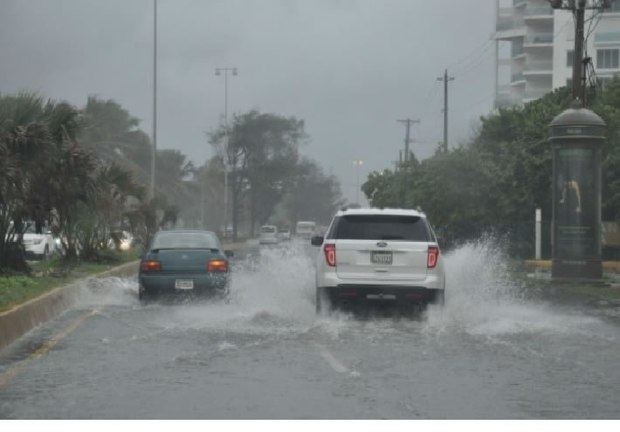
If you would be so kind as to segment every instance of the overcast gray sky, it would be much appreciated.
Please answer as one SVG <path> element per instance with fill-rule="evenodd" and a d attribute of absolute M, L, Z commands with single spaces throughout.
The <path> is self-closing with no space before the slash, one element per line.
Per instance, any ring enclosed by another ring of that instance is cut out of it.
<path fill-rule="evenodd" d="M 254 108 L 304 119 L 311 141 L 301 150 L 340 178 L 345 196 L 354 201 L 356 188 L 354 159 L 363 159 L 362 174 L 392 165 L 403 145 L 404 128 L 395 119 L 409 117 L 423 121 L 414 127 L 414 151 L 419 158 L 429 157 L 442 137 L 442 86 L 436 79 L 447 66 L 456 80 L 450 83 L 450 140 L 452 146 L 470 136 L 473 121 L 491 109 L 493 92 L 493 49 L 489 39 L 494 27 L 494 0 L 159 0 L 159 110 L 158 147 L 183 150 L 194 162 L 201 163 L 212 154 L 203 133 L 217 126 L 224 108 L 224 78 L 214 76 L 214 67 L 237 66 L 240 75 L 230 80 L 230 108 L 236 113 Z M 142 127 L 150 134 L 152 101 L 152 0 L 0 0 L 0 93 L 30 90 L 82 106 L 89 94 L 116 100 L 142 120 Z"/>

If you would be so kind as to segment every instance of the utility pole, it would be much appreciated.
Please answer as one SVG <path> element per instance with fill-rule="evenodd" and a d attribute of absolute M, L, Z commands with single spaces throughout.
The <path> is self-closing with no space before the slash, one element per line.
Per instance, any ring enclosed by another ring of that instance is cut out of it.
<path fill-rule="evenodd" d="M 153 94 L 152 143 L 151 155 L 150 178 L 150 184 L 149 191 L 151 199 L 154 198 L 155 192 L 155 177 L 156 161 L 157 139 L 157 0 L 153 0 L 153 19 L 154 17 L 153 26 Z"/>
<path fill-rule="evenodd" d="M 405 119 L 401 119 L 397 120 L 397 122 L 405 124 L 405 137 L 404 144 L 405 142 L 404 161 L 405 165 L 409 161 L 410 151 L 410 144 L 412 141 L 410 137 L 411 125 L 420 123 L 420 119 L 413 119 L 407 118 Z"/>
<path fill-rule="evenodd" d="M 226 235 L 228 227 L 228 165 L 227 154 L 229 137 L 228 124 L 228 76 L 230 72 L 234 76 L 239 75 L 236 67 L 215 68 L 215 75 L 220 76 L 223 71 L 224 77 L 224 119 L 225 133 L 223 151 L 224 179 L 224 192 L 223 196 L 224 216 L 224 235 Z M 236 237 L 236 227 L 233 225 L 233 237 Z"/>
<path fill-rule="evenodd" d="M 585 69 L 590 59 L 584 59 L 584 32 L 585 10 L 602 10 L 610 7 L 612 3 L 608 0 L 600 0 L 596 2 L 591 6 L 587 6 L 587 0 L 549 0 L 553 9 L 567 10 L 572 12 L 575 18 L 575 34 L 573 63 L 572 80 L 572 94 L 573 100 L 578 100 L 583 108 L 585 107 L 586 85 L 586 74 Z"/>
<path fill-rule="evenodd" d="M 449 77 L 447 69 L 445 69 L 443 77 L 438 77 L 437 80 L 439 81 L 443 81 L 444 85 L 444 106 L 443 110 L 444 116 L 444 125 L 443 146 L 443 150 L 446 154 L 448 151 L 448 82 L 454 80 L 454 77 Z"/>
<path fill-rule="evenodd" d="M 352 161 L 356 168 L 357 183 L 356 196 L 356 202 L 359 206 L 360 202 L 360 168 L 363 164 L 362 160 L 357 159 Z"/>

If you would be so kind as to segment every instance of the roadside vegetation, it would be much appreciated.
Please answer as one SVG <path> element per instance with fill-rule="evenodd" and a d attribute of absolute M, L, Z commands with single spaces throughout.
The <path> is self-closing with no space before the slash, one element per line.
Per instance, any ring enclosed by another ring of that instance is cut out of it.
<path fill-rule="evenodd" d="M 549 124 L 554 117 L 569 107 L 571 99 L 569 88 L 561 88 L 540 99 L 521 106 L 500 109 L 480 119 L 481 125 L 471 140 L 445 153 L 438 150 L 434 156 L 421 162 L 414 157 L 407 165 L 403 164 L 397 169 L 371 173 L 363 186 L 363 190 L 372 205 L 380 207 L 401 206 L 412 208 L 419 207 L 428 214 L 445 242 L 452 245 L 478 238 L 484 233 L 492 233 L 498 238 L 506 239 L 512 256 L 530 257 L 533 250 L 534 213 L 536 208 L 542 209 L 544 223 L 548 225 L 551 215 L 551 147 L 547 139 Z M 606 121 L 608 128 L 607 142 L 602 150 L 603 189 L 602 204 L 602 217 L 604 221 L 618 221 L 620 216 L 620 79 L 617 77 L 602 88 L 591 89 L 588 99 L 588 107 L 598 114 Z"/>
<path fill-rule="evenodd" d="M 260 226 L 268 221 L 291 227 L 300 217 L 327 223 L 336 207 L 342 204 L 340 187 L 334 175 L 324 173 L 317 163 L 300 155 L 300 148 L 308 138 L 302 120 L 256 111 L 235 115 L 228 129 L 223 126 L 213 129 L 206 138 L 214 150 L 214 156 L 197 166 L 178 150 L 163 149 L 156 152 L 156 182 L 153 197 L 148 192 L 152 143 L 149 137 L 139 126 L 141 122 L 115 101 L 89 97 L 84 106 L 79 108 L 68 103 L 45 99 L 40 95 L 25 92 L 16 94 L 0 94 L 0 276 L 13 277 L 28 291 L 24 277 L 41 277 L 35 265 L 25 259 L 24 233 L 32 226 L 38 234 L 48 229 L 62 246 L 60 260 L 65 269 L 92 263 L 105 265 L 119 261 L 120 233 L 129 232 L 137 249 L 148 243 L 156 231 L 164 227 L 207 228 L 222 234 L 224 219 L 224 166 L 227 166 L 229 186 L 229 219 L 233 220 L 234 238 L 252 236 Z M 13 284 L 3 279 L 2 283 Z"/>

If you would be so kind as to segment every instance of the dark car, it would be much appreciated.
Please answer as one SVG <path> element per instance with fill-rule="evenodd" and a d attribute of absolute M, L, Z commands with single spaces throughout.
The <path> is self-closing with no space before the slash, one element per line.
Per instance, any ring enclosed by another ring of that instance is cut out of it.
<path fill-rule="evenodd" d="M 139 273 L 139 296 L 141 300 L 147 300 L 160 295 L 174 295 L 185 294 L 196 295 L 200 294 L 224 296 L 228 295 L 230 280 L 230 269 L 228 257 L 233 254 L 224 251 L 218 238 L 213 232 L 197 230 L 170 230 L 161 231 L 156 234 L 147 250 L 141 259 Z"/>

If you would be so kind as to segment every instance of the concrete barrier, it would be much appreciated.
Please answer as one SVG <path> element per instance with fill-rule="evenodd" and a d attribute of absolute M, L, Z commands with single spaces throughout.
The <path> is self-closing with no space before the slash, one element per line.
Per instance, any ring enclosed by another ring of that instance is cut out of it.
<path fill-rule="evenodd" d="M 0 314 L 0 351 L 14 341 L 37 326 L 46 322 L 62 313 L 74 305 L 77 294 L 86 281 L 90 279 L 116 276 L 120 277 L 129 276 L 137 272 L 139 261 L 134 261 L 113 268 L 109 270 L 90 276 L 56 288 L 52 290 Z"/>
<path fill-rule="evenodd" d="M 525 260 L 524 263 L 524 269 L 527 271 L 533 271 L 538 270 L 551 271 L 551 260 Z M 620 261 L 603 261 L 602 265 L 604 273 L 616 274 L 620 274 Z"/>

